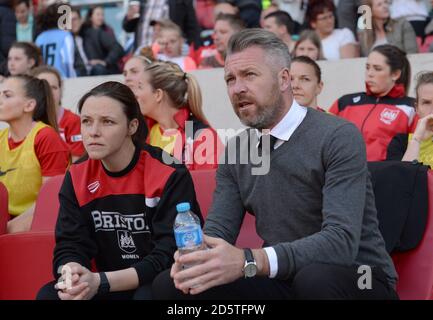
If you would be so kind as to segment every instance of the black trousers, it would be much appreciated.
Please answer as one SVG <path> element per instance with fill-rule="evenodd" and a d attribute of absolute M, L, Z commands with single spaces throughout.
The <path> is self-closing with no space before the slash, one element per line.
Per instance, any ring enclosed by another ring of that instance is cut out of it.
<path fill-rule="evenodd" d="M 394 289 L 390 286 L 383 271 L 378 268 L 372 268 L 371 289 L 359 289 L 358 281 L 362 275 L 357 273 L 359 267 L 346 267 L 322 264 L 313 264 L 300 270 L 291 281 L 278 280 L 262 277 L 247 279 L 239 279 L 232 283 L 212 288 L 198 295 L 186 295 L 175 287 L 170 275 L 170 270 L 166 270 L 155 278 L 152 287 L 152 299 L 161 300 L 273 300 L 289 299 L 304 300 L 340 299 L 355 300 L 363 299 L 370 300 L 398 300 L 398 296 Z"/>
<path fill-rule="evenodd" d="M 93 300 L 152 300 L 151 293 L 151 285 L 144 285 L 134 290 L 119 292 L 111 292 L 107 294 L 102 296 L 96 295 L 94 296 Z M 57 282 L 53 281 L 44 286 L 40 289 L 37 295 L 36 300 L 60 300 L 60 299 L 54 286 Z"/>

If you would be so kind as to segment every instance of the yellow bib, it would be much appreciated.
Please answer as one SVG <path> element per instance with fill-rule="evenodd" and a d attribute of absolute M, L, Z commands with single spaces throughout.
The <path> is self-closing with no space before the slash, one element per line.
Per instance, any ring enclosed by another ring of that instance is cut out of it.
<path fill-rule="evenodd" d="M 35 202 L 42 183 L 42 174 L 40 164 L 35 152 L 34 146 L 37 133 L 48 125 L 41 122 L 37 122 L 21 144 L 11 151 L 8 144 L 9 128 L 0 131 L 0 181 L 7 187 L 9 198 L 9 214 L 16 216 L 24 212 Z"/>
<path fill-rule="evenodd" d="M 158 147 L 162 149 L 166 152 L 170 154 L 173 154 L 174 148 L 176 141 L 178 135 L 180 135 L 179 131 L 174 129 L 171 134 L 170 130 L 165 131 L 163 135 L 161 132 L 160 125 L 158 124 L 154 124 L 151 129 L 150 132 L 150 145 Z"/>
<path fill-rule="evenodd" d="M 433 143 L 432 139 L 427 139 L 420 144 L 420 149 L 418 161 L 423 163 L 425 165 L 429 165 L 432 169 L 433 167 Z M 413 134 L 409 134 L 408 141 L 411 141 L 412 139 Z"/>

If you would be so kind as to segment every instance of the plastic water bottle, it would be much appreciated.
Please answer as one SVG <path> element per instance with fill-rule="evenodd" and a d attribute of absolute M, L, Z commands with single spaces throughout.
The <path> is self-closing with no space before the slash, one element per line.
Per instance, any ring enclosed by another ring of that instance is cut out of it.
<path fill-rule="evenodd" d="M 189 202 L 184 202 L 177 204 L 176 208 L 178 213 L 175 219 L 174 226 L 174 233 L 177 247 L 181 255 L 183 254 L 202 249 L 203 237 L 199 219 L 191 210 Z"/>

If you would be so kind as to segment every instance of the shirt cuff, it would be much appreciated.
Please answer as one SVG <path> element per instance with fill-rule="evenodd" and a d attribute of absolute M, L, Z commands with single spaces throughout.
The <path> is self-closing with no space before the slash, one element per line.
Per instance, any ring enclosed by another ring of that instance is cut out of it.
<path fill-rule="evenodd" d="M 274 248 L 270 247 L 269 247 L 264 248 L 264 249 L 267 255 L 269 263 L 270 269 L 269 279 L 270 278 L 275 278 L 278 272 L 278 261 L 276 252 Z"/>

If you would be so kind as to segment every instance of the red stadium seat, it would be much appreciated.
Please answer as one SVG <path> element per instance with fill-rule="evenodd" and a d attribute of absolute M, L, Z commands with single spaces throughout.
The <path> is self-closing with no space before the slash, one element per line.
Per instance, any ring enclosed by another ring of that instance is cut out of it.
<path fill-rule="evenodd" d="M 8 192 L 5 186 L 0 182 L 0 235 L 6 233 L 7 225 L 8 220 L 9 222 L 8 203 Z"/>
<path fill-rule="evenodd" d="M 35 299 L 38 290 L 45 284 L 53 280 L 52 265 L 53 252 L 55 241 L 53 232 L 23 232 L 25 233 L 5 234 L 0 236 L 0 300 L 28 300 Z"/>
<path fill-rule="evenodd" d="M 433 171 L 429 170 L 428 175 L 428 185 L 429 199 L 427 224 L 423 238 L 417 248 L 406 252 L 392 254 L 392 256 L 399 278 L 397 286 L 397 291 L 401 300 L 422 300 L 433 299 Z"/>
<path fill-rule="evenodd" d="M 216 170 L 194 170 L 190 171 L 194 184 L 197 197 L 203 217 L 206 219 L 206 217 L 211 205 L 214 191 L 216 186 L 216 182 L 215 178 Z M 245 216 L 236 244 L 239 247 L 260 248 L 264 241 L 257 235 L 255 225 L 255 217 L 247 213 Z"/>
<path fill-rule="evenodd" d="M 40 190 L 38 197 L 36 201 L 35 209 L 31 229 L 33 231 L 53 231 L 56 223 L 59 209 L 59 203 L 58 194 L 63 181 L 64 175 L 59 175 L 51 178 L 46 182 L 43 185 Z"/>

